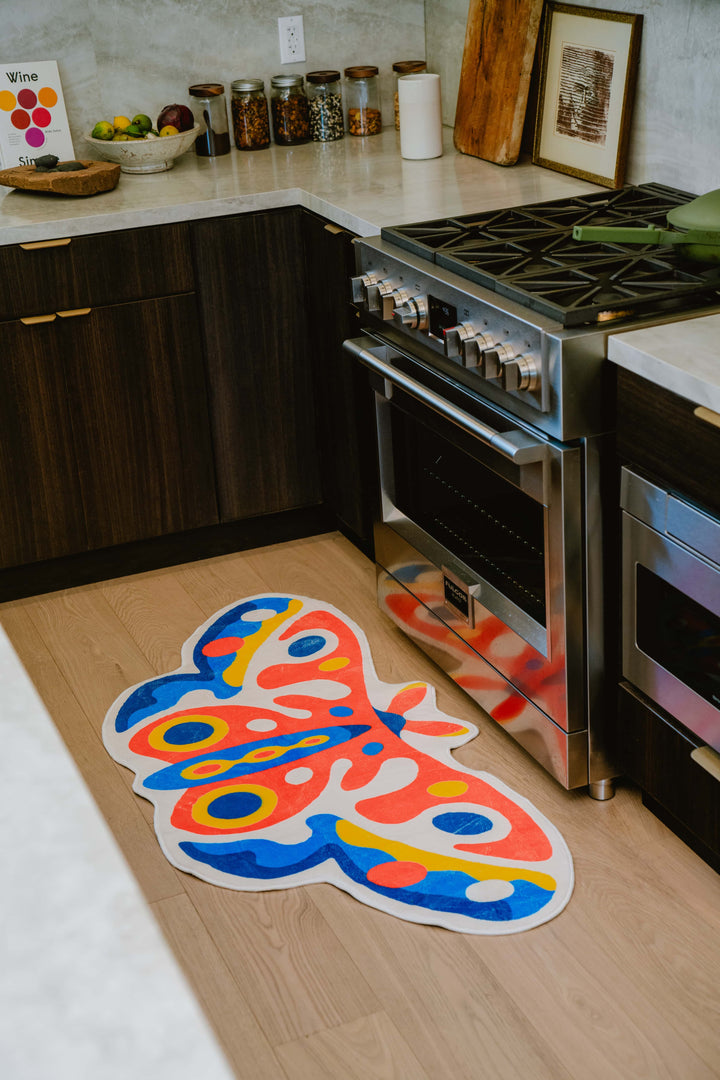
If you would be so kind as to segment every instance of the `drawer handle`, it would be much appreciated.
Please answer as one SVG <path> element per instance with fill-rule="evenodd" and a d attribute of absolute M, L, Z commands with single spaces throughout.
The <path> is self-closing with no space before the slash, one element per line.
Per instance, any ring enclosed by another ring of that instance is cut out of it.
<path fill-rule="evenodd" d="M 342 228 L 331 223 L 325 223 L 324 229 L 330 233 L 336 235 L 343 233 L 344 231 Z"/>
<path fill-rule="evenodd" d="M 88 306 L 87 308 L 82 308 L 59 311 L 55 314 L 62 318 L 66 318 L 86 315 L 90 313 L 92 309 Z"/>
<path fill-rule="evenodd" d="M 720 414 L 703 406 L 699 406 L 694 409 L 694 414 L 697 418 L 714 426 L 720 427 Z"/>
<path fill-rule="evenodd" d="M 20 320 L 24 325 L 33 325 L 41 323 L 46 323 L 54 321 L 56 318 L 56 313 L 50 313 L 52 314 L 41 315 L 30 317 L 21 317 Z"/>
<path fill-rule="evenodd" d="M 19 244 L 19 247 L 26 251 L 70 245 L 71 242 L 71 238 L 61 238 L 52 240 L 33 242 L 23 243 Z"/>
<path fill-rule="evenodd" d="M 711 747 L 707 746 L 703 746 L 695 749 L 691 752 L 691 758 L 707 772 L 720 782 L 720 754 Z"/>

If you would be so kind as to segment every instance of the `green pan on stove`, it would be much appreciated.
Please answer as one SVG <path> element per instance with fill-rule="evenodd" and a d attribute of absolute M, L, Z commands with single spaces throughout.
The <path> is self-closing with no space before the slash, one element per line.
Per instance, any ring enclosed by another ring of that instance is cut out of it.
<path fill-rule="evenodd" d="M 687 203 L 673 208 L 667 214 L 667 223 L 672 228 L 664 229 L 653 226 L 645 228 L 577 225 L 573 227 L 573 238 L 580 241 L 610 242 L 628 244 L 670 246 L 681 246 L 686 257 L 690 260 L 707 263 L 720 262 L 720 188 L 698 197 Z"/>

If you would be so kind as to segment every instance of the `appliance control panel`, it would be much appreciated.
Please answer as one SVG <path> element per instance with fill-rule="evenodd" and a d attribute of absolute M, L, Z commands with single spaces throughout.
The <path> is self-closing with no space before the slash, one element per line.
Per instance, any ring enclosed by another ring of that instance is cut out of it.
<path fill-rule="evenodd" d="M 388 251 L 384 242 L 357 241 L 358 269 L 352 280 L 352 300 L 372 316 L 391 325 L 410 341 L 415 340 L 460 366 L 469 374 L 524 399 L 535 408 L 546 411 L 548 405 L 543 378 L 543 331 L 520 306 L 437 267 L 422 268 L 421 260 L 407 259 Z"/>

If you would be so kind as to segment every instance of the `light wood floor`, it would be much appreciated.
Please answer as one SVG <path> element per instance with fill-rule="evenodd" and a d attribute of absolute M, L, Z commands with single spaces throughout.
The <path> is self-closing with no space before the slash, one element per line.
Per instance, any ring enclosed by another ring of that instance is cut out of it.
<path fill-rule="evenodd" d="M 474 937 L 407 923 L 370 909 L 329 885 L 250 895 L 222 889 L 177 871 L 164 858 L 153 834 L 150 804 L 131 793 L 132 775 L 109 759 L 99 737 L 106 709 L 126 687 L 179 665 L 181 642 L 216 609 L 264 589 L 292 591 L 332 602 L 366 629 L 379 678 L 392 682 L 423 678 L 436 685 L 439 707 L 453 716 L 479 719 L 478 709 L 374 607 L 374 568 L 344 537 L 329 535 L 1 605 L 0 619 L 63 736 L 211 1020 L 229 1059 L 242 1080 L 335 1080 L 462 1080 L 580 1080 L 707 1080 L 720 1077 L 720 878 L 642 807 L 637 791 L 623 784 L 612 802 L 595 803 L 582 792 L 566 793 L 489 720 L 458 756 L 465 763 L 491 772 L 531 799 L 562 831 L 575 858 L 576 888 L 568 907 L 548 924 L 515 936 Z"/>

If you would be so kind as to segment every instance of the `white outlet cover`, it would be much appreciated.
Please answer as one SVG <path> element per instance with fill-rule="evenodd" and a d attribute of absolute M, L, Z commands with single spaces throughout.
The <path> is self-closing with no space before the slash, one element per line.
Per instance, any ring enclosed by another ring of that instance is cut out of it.
<path fill-rule="evenodd" d="M 304 62 L 306 58 L 304 40 L 303 19 L 301 15 L 278 17 L 278 26 L 280 49 L 280 58 L 282 64 Z"/>

